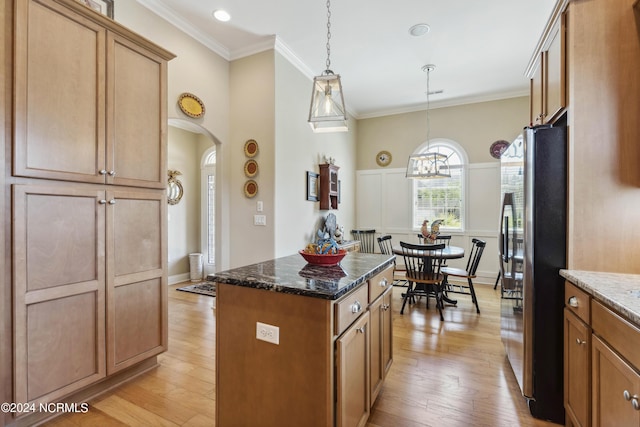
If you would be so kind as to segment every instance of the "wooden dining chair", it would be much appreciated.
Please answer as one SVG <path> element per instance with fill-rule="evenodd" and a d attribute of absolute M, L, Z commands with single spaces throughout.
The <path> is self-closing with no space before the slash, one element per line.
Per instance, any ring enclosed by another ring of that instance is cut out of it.
<path fill-rule="evenodd" d="M 376 229 L 368 229 L 366 230 L 351 230 L 351 233 L 354 239 L 360 241 L 360 252 L 365 253 L 375 253 L 375 237 Z"/>
<path fill-rule="evenodd" d="M 403 301 L 400 313 L 402 315 L 407 302 L 414 302 L 416 297 L 426 297 L 426 304 L 428 309 L 428 302 L 430 296 L 436 298 L 436 307 L 438 308 L 441 320 L 444 320 L 442 309 L 443 308 L 441 283 L 444 277 L 441 272 L 442 256 L 442 251 L 446 245 L 442 244 L 429 244 L 425 245 L 413 244 L 401 241 L 400 243 L 406 270 L 406 277 L 408 284 L 407 290 L 403 295 Z"/>
<path fill-rule="evenodd" d="M 406 270 L 404 265 L 398 265 L 397 260 L 398 259 L 394 259 L 393 286 L 407 286 L 407 281 L 405 276 Z M 379 247 L 381 253 L 387 255 L 394 255 L 391 235 L 385 235 L 377 238 L 378 243 Z"/>
<path fill-rule="evenodd" d="M 473 304 L 475 304 L 478 315 L 480 312 L 479 306 L 473 284 L 473 279 L 476 278 L 476 272 L 487 242 L 473 237 L 472 242 L 472 248 L 465 269 L 449 267 L 444 267 L 441 269 L 443 276 L 442 289 L 445 294 L 453 293 L 460 294 L 471 295 Z M 449 282 L 449 277 L 455 277 L 467 280 L 467 285 Z"/>

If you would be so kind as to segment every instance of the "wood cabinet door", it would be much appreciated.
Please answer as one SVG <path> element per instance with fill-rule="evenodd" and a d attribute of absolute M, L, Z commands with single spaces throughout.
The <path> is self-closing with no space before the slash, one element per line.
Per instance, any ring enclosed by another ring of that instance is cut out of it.
<path fill-rule="evenodd" d="M 131 191 L 123 190 L 107 191 L 106 241 L 107 251 L 107 373 L 111 374 L 166 350 L 167 342 L 167 294 L 166 255 L 167 251 L 166 234 L 166 197 L 162 191 L 148 190 Z"/>
<path fill-rule="evenodd" d="M 536 63 L 534 73 L 530 82 L 531 86 L 530 91 L 530 103 L 531 101 L 530 110 L 530 121 L 532 125 L 542 124 L 543 118 L 543 86 L 544 82 L 543 79 L 544 61 L 546 54 L 541 52 Z"/>
<path fill-rule="evenodd" d="M 15 57 L 15 102 L 14 175 L 96 183 L 104 183 L 104 177 L 99 172 L 104 168 L 105 152 L 105 110 L 104 103 L 105 55 L 105 30 L 97 24 L 51 0 L 16 0 L 16 18 Z"/>
<path fill-rule="evenodd" d="M 392 345 L 392 317 L 391 306 L 392 288 L 390 287 L 369 307 L 371 332 L 370 343 L 370 370 L 371 406 L 373 406 L 382 386 L 387 373 L 391 366 L 393 354 Z"/>
<path fill-rule="evenodd" d="M 105 217 L 104 192 L 100 190 L 54 186 L 16 185 L 13 189 L 13 232 L 15 375 L 15 402 L 50 402 L 92 383 L 105 376 L 105 336 L 104 332 L 105 288 L 104 260 L 105 254 L 104 221 Z"/>
<path fill-rule="evenodd" d="M 625 398 L 627 392 L 630 399 L 635 395 L 636 403 L 640 397 L 640 374 L 602 341 L 597 336 L 593 336 L 592 369 L 593 380 L 592 399 L 593 410 L 592 415 L 592 423 L 593 427 L 608 426 L 640 426 L 640 411 L 633 408 L 632 401 Z"/>
<path fill-rule="evenodd" d="M 544 114 L 544 123 L 554 120 L 557 115 L 566 105 L 566 73 L 565 68 L 566 58 L 565 45 L 566 47 L 565 17 L 564 13 L 552 30 L 547 50 L 545 68 L 546 76 L 544 88 L 545 90 L 543 114 Z"/>
<path fill-rule="evenodd" d="M 393 361 L 393 349 L 392 310 L 391 311 L 392 303 L 392 288 L 389 288 L 385 293 L 383 297 L 382 312 L 382 317 L 381 321 L 382 327 L 382 356 L 383 378 L 384 379 L 390 368 Z"/>
<path fill-rule="evenodd" d="M 572 425 L 576 427 L 587 427 L 591 425 L 591 368 L 590 364 L 591 334 L 591 329 L 574 314 L 565 307 L 564 312 L 564 404 L 567 416 L 571 421 Z"/>
<path fill-rule="evenodd" d="M 383 308 L 384 298 L 381 296 L 369 306 L 371 336 L 370 337 L 370 386 L 371 405 L 372 407 L 377 397 L 382 386 L 384 377 L 383 354 Z"/>
<path fill-rule="evenodd" d="M 166 188 L 167 177 L 166 156 L 167 116 L 166 110 L 167 62 L 158 55 L 125 38 L 109 32 L 107 38 L 107 147 L 106 168 L 108 172 L 107 183 L 121 185 L 157 188 L 161 189 Z"/>
<path fill-rule="evenodd" d="M 336 342 L 336 386 L 337 390 L 336 403 L 336 423 L 338 427 L 356 427 L 365 425 L 370 413 L 370 393 L 369 382 L 370 372 L 369 361 L 370 333 L 369 313 L 367 310 Z"/>

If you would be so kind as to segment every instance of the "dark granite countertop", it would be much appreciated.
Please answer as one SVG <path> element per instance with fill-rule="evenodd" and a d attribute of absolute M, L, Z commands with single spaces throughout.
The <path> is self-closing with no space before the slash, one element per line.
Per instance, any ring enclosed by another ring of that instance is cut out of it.
<path fill-rule="evenodd" d="M 611 307 L 626 317 L 632 322 L 640 327 L 640 275 L 573 270 L 561 270 L 560 275 L 593 296 L 597 300 Z"/>
<path fill-rule="evenodd" d="M 330 266 L 320 266 L 309 264 L 298 254 L 236 268 L 208 275 L 207 280 L 221 283 L 313 297 L 331 300 L 337 299 L 354 289 L 393 263 L 395 255 L 368 254 L 356 252 L 349 252 L 338 265 Z"/>

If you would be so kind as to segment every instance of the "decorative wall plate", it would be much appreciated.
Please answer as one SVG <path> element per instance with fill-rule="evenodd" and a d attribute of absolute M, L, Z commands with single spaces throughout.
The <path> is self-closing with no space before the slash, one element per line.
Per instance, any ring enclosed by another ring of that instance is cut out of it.
<path fill-rule="evenodd" d="M 256 156 L 258 152 L 258 145 L 256 141 L 252 139 L 250 139 L 245 143 L 244 148 L 244 152 L 246 156 L 252 158 Z"/>
<path fill-rule="evenodd" d="M 193 118 L 199 118 L 203 116 L 205 112 L 205 107 L 203 102 L 196 96 L 190 93 L 185 92 L 180 95 L 178 100 L 178 104 L 183 113 Z"/>
<path fill-rule="evenodd" d="M 510 143 L 508 141 L 504 140 L 498 140 L 493 143 L 490 147 L 490 152 L 491 156 L 499 160 L 502 154 L 505 150 L 506 150 Z"/>
<path fill-rule="evenodd" d="M 379 152 L 376 156 L 376 161 L 379 166 L 385 167 L 389 165 L 391 163 L 392 157 L 391 153 L 388 151 L 384 150 Z"/>
<path fill-rule="evenodd" d="M 247 177 L 251 178 L 257 175 L 258 171 L 258 164 L 255 160 L 251 159 L 245 162 L 244 168 L 244 172 Z"/>
<path fill-rule="evenodd" d="M 245 183 L 244 188 L 244 193 L 246 197 L 251 198 L 255 196 L 257 194 L 258 190 L 258 185 L 256 181 L 252 180 L 249 180 Z"/>

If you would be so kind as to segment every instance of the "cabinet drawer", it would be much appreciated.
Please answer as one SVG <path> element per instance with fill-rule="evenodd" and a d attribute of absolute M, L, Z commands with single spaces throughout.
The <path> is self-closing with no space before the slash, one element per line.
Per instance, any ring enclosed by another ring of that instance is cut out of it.
<path fill-rule="evenodd" d="M 369 279 L 369 303 L 375 301 L 377 297 L 383 293 L 387 289 L 392 285 L 393 281 L 393 268 L 391 267 L 381 272 Z"/>
<path fill-rule="evenodd" d="M 640 342 L 640 330 L 635 326 L 620 316 L 613 312 L 597 301 L 593 301 L 592 306 L 592 328 L 595 334 L 601 337 L 623 357 L 637 368 L 640 368 L 640 354 L 638 351 L 638 346 Z"/>
<path fill-rule="evenodd" d="M 565 304 L 568 309 L 579 317 L 583 321 L 588 324 L 590 323 L 590 295 L 576 286 L 565 280 Z"/>
<path fill-rule="evenodd" d="M 367 306 L 368 286 L 363 285 L 353 292 L 349 294 L 341 300 L 335 304 L 335 334 L 339 335 L 365 311 L 367 310 Z"/>

